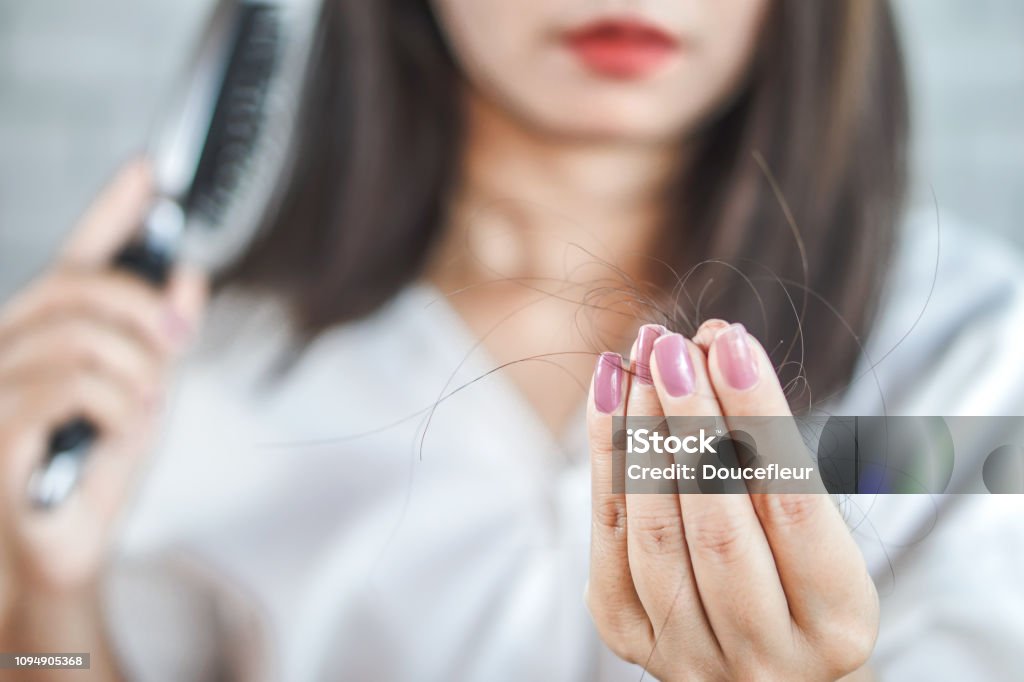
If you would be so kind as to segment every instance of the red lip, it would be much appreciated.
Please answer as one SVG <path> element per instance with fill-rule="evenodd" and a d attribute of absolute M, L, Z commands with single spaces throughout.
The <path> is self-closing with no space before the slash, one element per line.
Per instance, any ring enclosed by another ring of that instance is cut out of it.
<path fill-rule="evenodd" d="M 642 21 L 619 19 L 598 21 L 568 32 L 564 36 L 565 43 L 587 68 L 601 76 L 620 79 L 637 79 L 650 75 L 679 51 L 679 43 L 674 37 L 656 26 Z"/>

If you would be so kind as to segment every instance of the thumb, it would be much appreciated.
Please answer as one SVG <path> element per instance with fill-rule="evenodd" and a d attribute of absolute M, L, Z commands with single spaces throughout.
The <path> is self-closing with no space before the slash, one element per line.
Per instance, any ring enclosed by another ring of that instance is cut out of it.
<path fill-rule="evenodd" d="M 63 248 L 59 260 L 67 264 L 82 267 L 99 267 L 108 264 L 123 245 L 127 243 L 143 221 L 152 198 L 153 182 L 150 164 L 145 159 L 137 159 L 123 166 L 114 178 L 93 202 L 80 221 Z"/>

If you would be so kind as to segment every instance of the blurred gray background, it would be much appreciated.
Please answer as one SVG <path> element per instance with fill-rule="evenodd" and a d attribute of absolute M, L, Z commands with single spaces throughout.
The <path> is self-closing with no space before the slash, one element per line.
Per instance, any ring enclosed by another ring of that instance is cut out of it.
<path fill-rule="evenodd" d="M 0 300 L 40 269 L 74 219 L 122 160 L 142 149 L 148 129 L 210 3 L 204 0 L 0 0 Z M 933 186 L 942 211 L 971 225 L 1000 233 L 1024 247 L 1024 10 L 1023 0 L 893 0 L 902 26 L 913 91 L 917 196 L 928 204 Z"/>

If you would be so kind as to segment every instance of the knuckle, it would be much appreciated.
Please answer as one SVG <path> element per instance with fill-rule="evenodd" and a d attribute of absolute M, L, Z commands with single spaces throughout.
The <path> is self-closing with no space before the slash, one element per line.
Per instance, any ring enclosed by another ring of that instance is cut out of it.
<path fill-rule="evenodd" d="M 813 494 L 769 494 L 758 496 L 758 500 L 762 519 L 766 524 L 781 528 L 800 526 L 805 525 L 812 521 L 820 509 L 820 500 Z"/>
<path fill-rule="evenodd" d="M 829 644 L 823 644 L 820 654 L 830 672 L 838 676 L 842 676 L 859 669 L 868 662 L 875 645 L 877 631 L 872 628 L 862 626 L 858 627 L 837 628 L 830 629 Z"/>
<path fill-rule="evenodd" d="M 862 614 L 855 617 L 831 618 L 815 629 L 812 640 L 819 657 L 832 673 L 841 676 L 856 670 L 866 664 L 874 649 L 878 633 L 877 600 Z"/>
<path fill-rule="evenodd" d="M 646 656 L 642 654 L 643 649 L 636 634 L 622 632 L 597 625 L 599 635 L 609 649 L 618 657 L 627 662 L 635 664 L 641 664 L 646 660 Z"/>
<path fill-rule="evenodd" d="M 641 552 L 654 555 L 677 554 L 686 551 L 681 518 L 679 514 L 659 513 L 638 515 L 634 513 L 628 520 L 628 532 L 631 539 L 636 542 L 636 546 Z"/>
<path fill-rule="evenodd" d="M 615 539 L 625 538 L 627 523 L 627 510 L 625 500 L 622 495 L 602 494 L 596 496 L 593 503 L 594 517 L 594 522 L 598 530 L 606 533 L 610 532 Z"/>
<path fill-rule="evenodd" d="M 638 663 L 642 660 L 640 653 L 648 631 L 647 623 L 641 623 L 623 616 L 623 609 L 613 608 L 602 599 L 592 599 L 588 606 L 593 622 L 600 638 L 615 655 L 629 662 Z"/>
<path fill-rule="evenodd" d="M 739 562 L 744 556 L 747 550 L 749 529 L 728 514 L 714 514 L 704 513 L 692 523 L 688 522 L 686 528 L 690 549 L 705 559 L 724 564 Z"/>
<path fill-rule="evenodd" d="M 589 438 L 589 446 L 592 460 L 604 463 L 609 462 L 613 460 L 614 447 L 613 442 L 614 435 L 600 435 L 592 433 Z"/>
<path fill-rule="evenodd" d="M 616 590 L 593 589 L 588 585 L 586 596 L 586 605 L 598 634 L 607 647 L 618 657 L 633 663 L 642 663 L 650 650 L 654 639 L 653 631 L 645 613 L 631 608 L 625 595 Z"/>

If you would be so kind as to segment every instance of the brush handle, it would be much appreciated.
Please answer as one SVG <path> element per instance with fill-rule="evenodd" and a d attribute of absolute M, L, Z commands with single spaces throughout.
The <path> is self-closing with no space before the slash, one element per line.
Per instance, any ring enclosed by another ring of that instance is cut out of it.
<path fill-rule="evenodd" d="M 49 439 L 46 456 L 30 480 L 29 495 L 32 505 L 40 509 L 52 509 L 64 502 L 77 486 L 82 476 L 88 455 L 100 434 L 98 428 L 84 417 L 76 417 L 55 430 Z M 112 264 L 114 268 L 133 274 L 156 288 L 163 288 L 167 282 L 174 264 L 176 241 L 183 227 L 183 216 L 176 204 L 163 200 L 155 203 L 147 215 L 139 238 L 125 246 L 117 255 Z"/>

